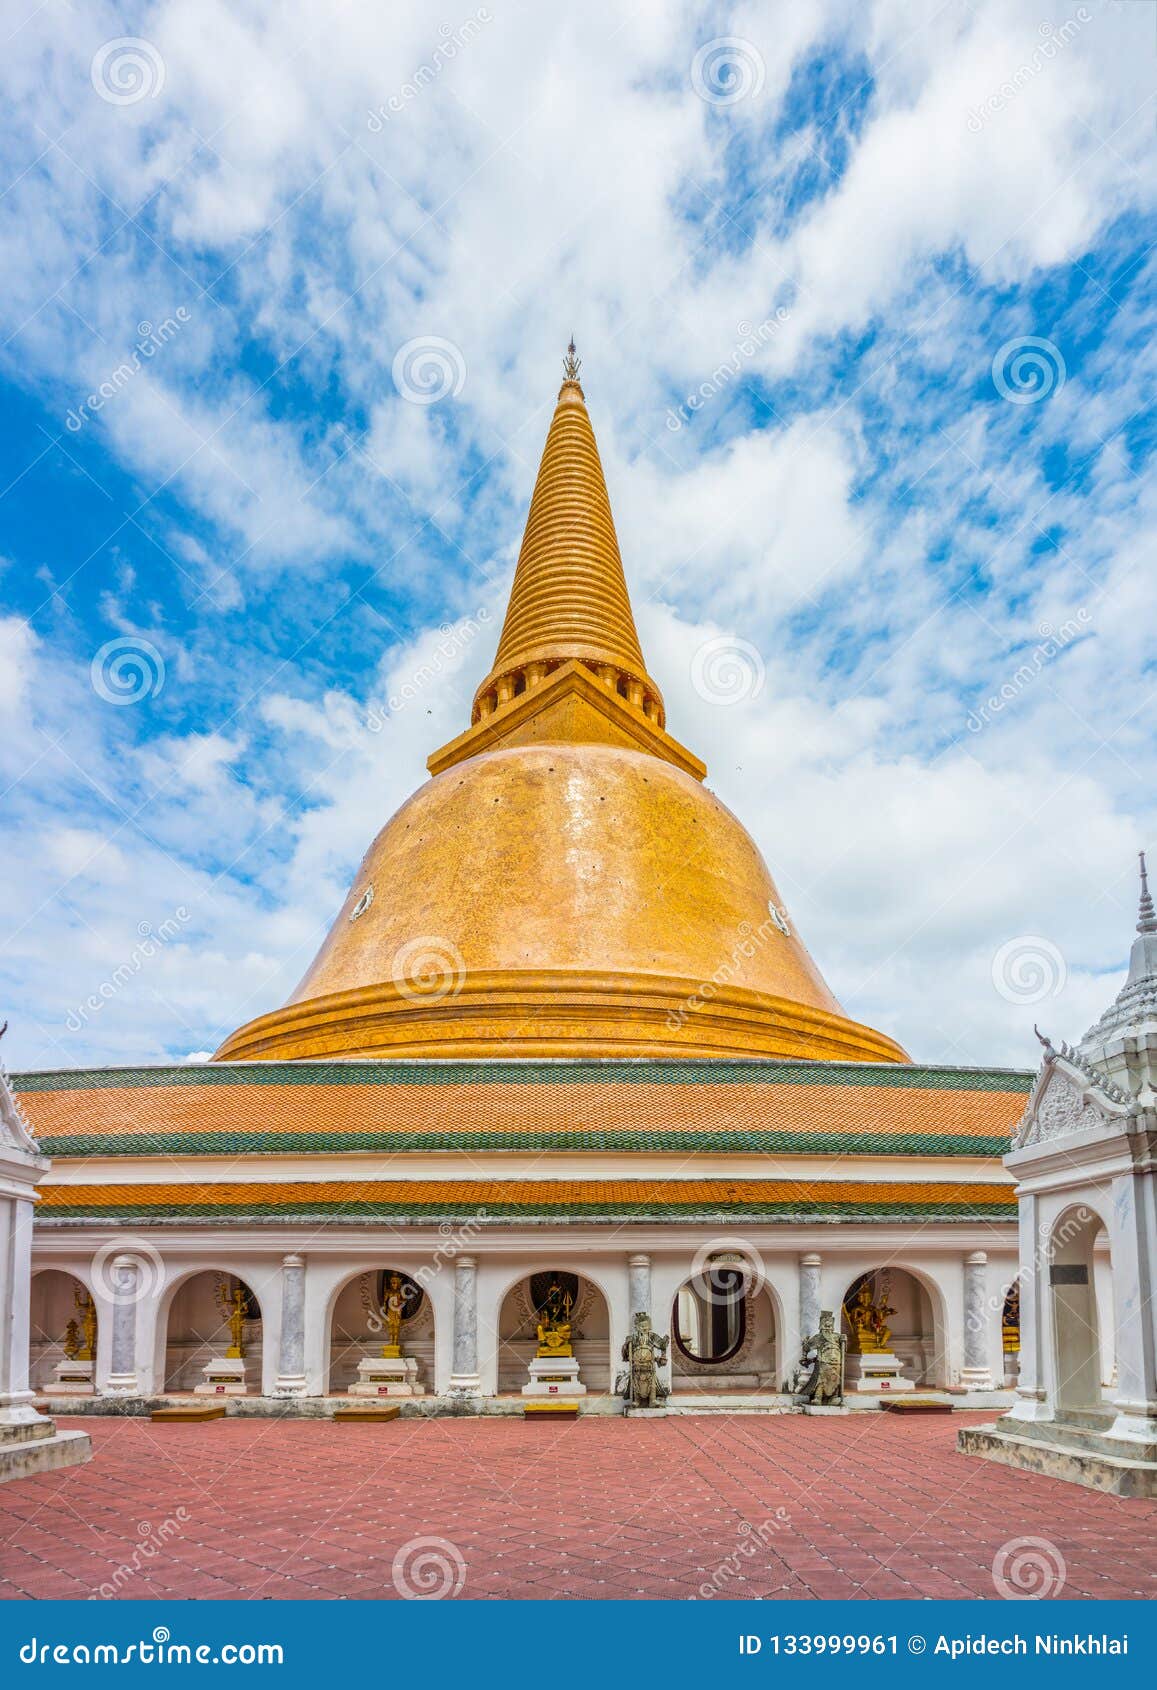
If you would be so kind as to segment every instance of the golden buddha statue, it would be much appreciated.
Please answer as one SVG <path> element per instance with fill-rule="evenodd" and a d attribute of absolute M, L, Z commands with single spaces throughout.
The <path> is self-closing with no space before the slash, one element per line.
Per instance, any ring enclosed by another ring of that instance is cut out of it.
<path fill-rule="evenodd" d="M 243 1329 L 246 1316 L 246 1292 L 241 1283 L 236 1281 L 230 1293 L 224 1280 L 219 1280 L 217 1286 L 217 1298 L 219 1306 L 226 1317 L 230 1333 L 230 1344 L 226 1351 L 226 1359 L 244 1359 Z"/>
<path fill-rule="evenodd" d="M 864 1279 L 845 1306 L 845 1312 L 852 1334 L 849 1347 L 852 1353 L 875 1354 L 888 1352 L 891 1333 L 887 1318 L 896 1311 L 887 1302 L 887 1285 L 882 1286 L 878 1301 L 874 1293 L 871 1279 Z"/>
<path fill-rule="evenodd" d="M 382 1346 L 382 1358 L 396 1358 L 401 1356 L 400 1334 L 403 1319 L 405 1299 L 402 1278 L 397 1272 L 390 1274 L 385 1298 L 383 1303 L 382 1314 L 387 1334 L 387 1342 Z"/>
<path fill-rule="evenodd" d="M 83 1327 L 83 1340 L 74 1358 L 81 1361 L 94 1361 L 96 1355 L 97 1333 L 97 1315 L 95 1302 L 91 1295 L 81 1286 L 77 1286 L 74 1296 L 75 1305 L 80 1313 Z"/>
<path fill-rule="evenodd" d="M 556 1280 L 552 1280 L 537 1322 L 538 1353 L 539 1358 L 569 1357 L 573 1355 L 571 1314 L 572 1308 L 572 1297 Z"/>
<path fill-rule="evenodd" d="M 78 1360 L 81 1346 L 81 1338 L 78 1324 L 75 1319 L 70 1319 L 67 1323 L 62 1347 L 64 1357 L 69 1360 Z"/>
<path fill-rule="evenodd" d="M 1020 1345 L 1020 1294 L 1019 1281 L 1014 1281 L 1006 1297 L 1002 1318 L 1002 1350 L 1005 1355 L 1019 1353 Z"/>

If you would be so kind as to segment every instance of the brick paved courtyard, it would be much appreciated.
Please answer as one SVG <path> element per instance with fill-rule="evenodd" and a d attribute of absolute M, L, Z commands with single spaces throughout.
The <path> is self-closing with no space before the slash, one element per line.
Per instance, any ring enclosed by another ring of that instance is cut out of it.
<path fill-rule="evenodd" d="M 908 1419 L 881 1414 L 825 1419 L 726 1416 L 629 1422 L 595 1416 L 567 1425 L 526 1424 L 514 1419 L 403 1421 L 381 1426 L 234 1419 L 189 1426 L 100 1418 L 61 1421 L 91 1430 L 97 1454 L 87 1466 L 0 1487 L 0 1595 L 86 1599 L 96 1590 L 127 1598 L 379 1598 L 410 1588 L 457 1590 L 462 1597 L 691 1597 L 706 1589 L 731 1597 L 992 1597 L 994 1556 L 1013 1538 L 1046 1539 L 1064 1558 L 1064 1596 L 1143 1598 L 1157 1594 L 1157 1503 L 1122 1501 L 958 1456 L 953 1447 L 958 1426 L 991 1418 L 979 1415 Z"/>

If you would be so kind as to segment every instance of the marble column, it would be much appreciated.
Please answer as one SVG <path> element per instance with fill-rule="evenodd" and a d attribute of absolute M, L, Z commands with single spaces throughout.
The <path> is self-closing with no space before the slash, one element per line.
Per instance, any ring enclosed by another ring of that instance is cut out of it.
<path fill-rule="evenodd" d="M 105 1394 L 117 1396 L 133 1396 L 139 1393 L 136 1365 L 136 1331 L 140 1276 L 140 1268 L 136 1259 L 127 1255 L 119 1255 L 112 1260 L 110 1274 L 113 1298 L 110 1372 L 105 1385 Z"/>
<path fill-rule="evenodd" d="M 305 1258 L 297 1253 L 283 1257 L 281 1281 L 281 1320 L 278 1375 L 274 1389 L 275 1395 L 282 1397 L 304 1396 L 308 1393 L 305 1369 Z"/>
<path fill-rule="evenodd" d="M 451 1395 L 477 1396 L 482 1392 L 478 1361 L 477 1258 L 466 1255 L 457 1257 L 455 1263 L 453 1333 L 453 1365 L 449 1388 Z"/>
<path fill-rule="evenodd" d="M 1053 1420 L 1053 1411 L 1047 1400 L 1043 1346 L 1047 1323 L 1047 1261 L 1042 1274 L 1041 1217 L 1039 1196 L 1023 1193 L 1018 1200 L 1018 1243 L 1020 1298 L 1020 1344 L 1015 1401 L 1003 1418 L 1033 1422 Z"/>
<path fill-rule="evenodd" d="M 994 1384 L 989 1361 L 990 1322 L 1001 1312 L 990 1308 L 987 1293 L 987 1253 L 978 1249 L 965 1257 L 963 1275 L 963 1298 L 964 1334 L 962 1384 L 966 1389 L 985 1391 L 993 1389 Z"/>
<path fill-rule="evenodd" d="M 1116 1359 L 1116 1382 L 1113 1403 L 1116 1414 L 1109 1436 L 1135 1443 L 1157 1443 L 1157 1325 L 1153 1314 L 1157 1267 L 1157 1179 L 1149 1162 L 1141 1172 L 1126 1172 L 1113 1181 L 1110 1235 Z"/>
<path fill-rule="evenodd" d="M 818 1333 L 821 1308 L 821 1288 L 822 1256 L 817 1253 L 809 1253 L 802 1256 L 799 1263 L 799 1314 L 801 1347 L 811 1335 Z"/>
<path fill-rule="evenodd" d="M 33 1407 L 34 1394 L 29 1387 L 29 1348 L 31 1296 L 31 1253 L 33 1201 L 5 1193 L 0 1200 L 0 1310 L 4 1314 L 0 1346 L 0 1440 L 9 1428 L 37 1428 L 50 1433 L 53 1425 Z"/>
<path fill-rule="evenodd" d="M 628 1262 L 628 1314 L 629 1324 L 633 1328 L 635 1314 L 640 1312 L 652 1315 L 651 1257 L 644 1252 L 630 1255 Z"/>

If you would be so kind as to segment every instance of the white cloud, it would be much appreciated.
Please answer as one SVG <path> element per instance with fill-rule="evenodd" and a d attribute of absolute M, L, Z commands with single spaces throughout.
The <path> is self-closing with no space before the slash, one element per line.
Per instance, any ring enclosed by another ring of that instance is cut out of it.
<path fill-rule="evenodd" d="M 12 369 L 44 402 L 79 465 L 103 449 L 175 563 L 178 606 L 164 599 L 143 548 L 124 560 L 90 616 L 84 571 L 41 618 L 0 620 L 0 756 L 11 787 L 0 820 L 12 1056 L 47 1063 L 201 1053 L 236 1023 L 282 1000 L 310 959 L 370 837 L 420 780 L 427 752 L 461 729 L 490 654 L 567 332 L 576 331 L 647 650 L 678 734 L 708 757 L 714 783 L 759 840 L 818 959 L 847 1006 L 929 1056 L 1031 1062 L 1031 1026 L 991 986 L 991 956 L 1019 932 L 1046 935 L 1068 964 L 1049 1027 L 1075 1036 L 1107 1000 L 1131 928 L 1131 852 L 1153 834 L 1147 557 L 1156 525 L 1129 428 L 1157 386 L 1144 271 L 1118 273 L 1098 243 L 1152 205 L 1151 24 L 1143 7 L 1103 7 L 1041 63 L 1040 9 L 1023 3 L 742 6 L 727 14 L 594 4 L 577 17 L 499 0 L 453 58 L 433 59 L 440 33 L 425 8 L 291 3 L 267 12 L 165 0 L 130 17 L 108 4 L 75 18 L 51 4 L 27 19 L 2 69 L 11 109 L 33 143 L 5 151 L 10 284 L 0 308 Z M 93 694 L 87 664 L 109 629 L 143 633 L 163 650 L 169 677 L 153 711 L 113 709 Z M 988 364 L 1003 340 L 1033 332 L 1056 339 L 1070 362 L 1068 381 L 1045 405 L 994 404 Z M 168 73 L 159 99 L 117 108 L 92 92 L 88 63 L 101 42 L 129 32 L 157 43 Z M 712 108 L 689 84 L 695 48 L 724 29 L 753 43 L 766 72 L 758 99 Z M 733 709 L 706 704 L 689 680 L 703 640 L 731 632 L 753 644 L 767 670 L 759 696 Z M 420 334 L 451 340 L 466 367 L 461 395 L 432 408 L 405 403 L 391 376 L 397 347 Z M 140 329 L 182 305 L 190 322 L 77 433 L 62 419 L 121 362 Z M 1093 631 L 1042 669 L 978 735 L 967 713 L 1009 679 L 1041 636 L 1083 607 Z M 677 435 L 664 419 L 783 300 L 788 319 Z M 65 1021 L 175 908 L 179 930 L 74 1030 Z M 800 69 L 820 50 L 844 69 L 844 109 L 823 123 L 804 101 Z M 439 625 L 484 610 L 491 623 L 441 660 Z M 366 119 L 434 62 L 425 87 L 375 130 Z M 355 618 L 364 668 L 351 677 L 332 653 Z M 1074 264 L 1067 287 L 1033 293 L 1052 266 Z M 56 555 L 35 561 L 62 582 L 77 563 Z M 350 560 L 377 577 L 351 593 Z"/>

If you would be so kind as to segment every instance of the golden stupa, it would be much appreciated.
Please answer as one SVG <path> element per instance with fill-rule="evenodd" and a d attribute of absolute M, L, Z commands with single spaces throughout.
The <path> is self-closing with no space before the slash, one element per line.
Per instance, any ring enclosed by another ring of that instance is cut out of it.
<path fill-rule="evenodd" d="M 666 732 L 663 699 L 642 658 L 601 464 L 572 346 L 537 478 L 495 663 L 475 695 L 471 728 L 429 757 L 431 776 L 374 839 L 322 949 L 287 1005 L 238 1029 L 217 1052 L 218 1061 L 340 1057 L 797 1057 L 869 1061 L 907 1061 L 896 1042 L 845 1017 L 789 920 L 758 848 L 734 816 L 703 784 L 705 765 Z"/>

